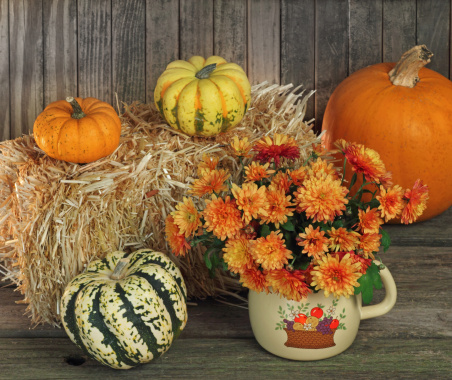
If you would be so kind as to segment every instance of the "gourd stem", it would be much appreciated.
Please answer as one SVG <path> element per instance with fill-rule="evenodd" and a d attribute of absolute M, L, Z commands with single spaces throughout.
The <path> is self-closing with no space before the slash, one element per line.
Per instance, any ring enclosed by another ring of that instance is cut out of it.
<path fill-rule="evenodd" d="M 118 261 L 118 262 L 113 272 L 110 277 L 113 280 L 120 280 L 125 277 L 125 275 L 127 271 L 127 265 L 128 265 L 130 261 L 131 260 L 127 258 L 123 258 Z"/>
<path fill-rule="evenodd" d="M 86 116 L 86 114 L 82 111 L 81 107 L 77 101 L 72 97 L 68 97 L 67 96 L 66 101 L 69 102 L 72 106 L 74 113 L 70 116 L 75 119 L 80 119 Z"/>
<path fill-rule="evenodd" d="M 433 55 L 433 53 L 427 49 L 426 45 L 418 45 L 404 53 L 393 69 L 389 73 L 389 78 L 394 85 L 413 88 L 419 80 L 418 74 L 420 69 L 430 62 Z"/>
<path fill-rule="evenodd" d="M 216 63 L 214 63 L 206 66 L 196 73 L 195 77 L 199 79 L 205 79 L 209 78 L 210 74 L 216 69 Z"/>

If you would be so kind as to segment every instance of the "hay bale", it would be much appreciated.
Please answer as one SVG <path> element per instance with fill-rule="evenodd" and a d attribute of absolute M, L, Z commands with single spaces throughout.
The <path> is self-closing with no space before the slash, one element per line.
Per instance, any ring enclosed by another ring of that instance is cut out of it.
<path fill-rule="evenodd" d="M 164 220 L 185 193 L 204 152 L 226 157 L 229 143 L 234 135 L 247 136 L 253 141 L 273 132 L 283 132 L 295 138 L 302 148 L 302 159 L 307 157 L 312 143 L 319 141 L 312 131 L 310 124 L 303 121 L 307 96 L 297 95 L 291 85 L 284 86 L 263 84 L 253 87 L 251 107 L 237 129 L 210 139 L 189 137 L 167 128 L 153 104 L 137 104 L 125 105 L 125 112 L 122 116 L 122 134 L 119 147 L 112 155 L 86 165 L 68 163 L 50 158 L 39 149 L 31 135 L 0 143 L 0 271 L 6 281 L 13 281 L 24 296 L 23 303 L 28 304 L 27 310 L 34 324 L 45 322 L 59 326 L 59 301 L 66 285 L 73 277 L 82 272 L 90 261 L 100 258 L 112 250 L 133 250 L 141 248 L 151 248 L 168 253 L 181 269 L 186 281 L 190 297 L 201 298 L 237 292 L 240 288 L 236 280 L 221 272 L 215 279 L 211 279 L 203 261 L 202 252 L 199 248 L 185 258 L 176 258 L 170 253 L 164 238 Z M 237 165 L 230 160 L 225 160 L 225 165 Z"/>

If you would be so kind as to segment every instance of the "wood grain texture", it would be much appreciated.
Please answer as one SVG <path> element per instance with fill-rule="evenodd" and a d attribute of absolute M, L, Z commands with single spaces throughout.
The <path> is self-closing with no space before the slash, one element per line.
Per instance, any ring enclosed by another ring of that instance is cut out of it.
<path fill-rule="evenodd" d="M 384 0 L 383 7 L 383 60 L 386 62 L 397 62 L 403 53 L 408 50 L 416 44 L 416 1 L 412 0 Z"/>
<path fill-rule="evenodd" d="M 149 363 L 128 371 L 118 371 L 101 365 L 83 355 L 80 350 L 67 339 L 0 339 L 0 364 L 4 378 L 29 379 L 84 379 L 113 378 L 204 379 L 270 379 L 295 378 L 301 367 L 304 373 L 321 373 L 324 379 L 387 379 L 397 377 L 405 379 L 449 379 L 450 372 L 452 348 L 450 339 L 413 339 L 409 337 L 397 339 L 397 347 L 385 338 L 376 337 L 371 334 L 359 334 L 354 343 L 347 351 L 338 356 L 320 361 L 306 362 L 283 360 L 263 350 L 254 339 L 217 339 L 177 340 L 165 355 Z M 67 364 L 72 360 L 82 364 L 78 366 Z"/>
<path fill-rule="evenodd" d="M 280 0 L 248 0 L 248 74 L 251 84 L 255 84 L 267 81 L 270 83 L 280 83 Z"/>
<path fill-rule="evenodd" d="M 43 109 L 43 39 L 42 16 L 42 2 L 33 0 L 14 1 L 10 0 L 9 5 L 10 70 L 11 133 L 14 138 L 32 131 L 35 118 Z"/>
<path fill-rule="evenodd" d="M 89 0 L 78 0 L 78 67 L 79 73 L 78 77 L 79 81 L 78 85 L 80 97 L 94 97 L 103 101 L 113 104 L 112 79 L 112 69 L 111 24 L 112 20 L 111 5 L 111 0 L 98 0 L 94 2 Z"/>
<path fill-rule="evenodd" d="M 315 130 L 320 131 L 324 113 L 329 97 L 340 82 L 348 76 L 348 53 L 349 49 L 348 30 L 349 21 L 348 17 L 349 11 L 349 4 L 347 0 L 323 0 L 316 2 L 316 14 L 315 18 L 316 32 L 315 59 L 316 64 L 315 83 L 316 90 L 315 105 Z"/>
<path fill-rule="evenodd" d="M 450 0 L 432 0 L 430 1 L 418 1 L 417 6 L 417 44 L 424 44 L 435 54 L 428 66 L 430 68 L 449 78 L 450 58 L 450 16 L 450 11 L 451 7 Z"/>
<path fill-rule="evenodd" d="M 180 58 L 186 60 L 195 55 L 206 57 L 213 55 L 214 49 L 213 16 L 213 0 L 180 0 Z"/>
<path fill-rule="evenodd" d="M 179 0 L 146 0 L 146 98 L 146 102 L 153 101 L 153 92 L 158 78 L 170 62 L 179 58 Z"/>
<path fill-rule="evenodd" d="M 118 101 L 129 103 L 136 100 L 144 103 L 146 99 L 146 82 L 145 75 L 146 67 L 145 54 L 146 44 L 145 40 L 146 34 L 146 28 L 145 24 L 146 16 L 146 8 L 145 0 L 130 0 L 128 1 L 112 0 L 112 80 L 114 97 L 117 93 Z M 122 112 L 122 108 L 118 111 Z"/>
<path fill-rule="evenodd" d="M 245 70 L 247 69 L 247 5 L 245 1 L 241 0 L 216 0 L 214 3 L 214 54 L 225 58 L 227 61 L 236 63 Z"/>
<path fill-rule="evenodd" d="M 350 0 L 350 24 L 349 28 L 350 32 L 349 39 L 349 75 L 363 67 L 382 62 L 382 32 L 383 0 Z"/>
<path fill-rule="evenodd" d="M 10 130 L 10 87 L 9 83 L 10 79 L 9 57 L 9 32 L 8 28 L 9 24 L 8 9 L 8 0 L 0 0 L 0 86 L 1 90 L 0 101 L 0 139 L 1 141 L 10 139 L 11 135 Z"/>
<path fill-rule="evenodd" d="M 315 85 L 314 81 L 315 75 L 315 0 L 281 0 L 281 84 L 287 84 L 292 83 L 294 86 L 303 85 L 304 91 L 309 92 L 315 89 Z M 308 100 L 306 114 L 306 120 L 311 120 L 314 116 L 315 94 Z"/>
<path fill-rule="evenodd" d="M 76 2 L 69 0 L 43 0 L 44 50 L 44 107 L 53 101 L 64 99 L 68 96 L 78 96 L 77 81 L 77 6 Z"/>

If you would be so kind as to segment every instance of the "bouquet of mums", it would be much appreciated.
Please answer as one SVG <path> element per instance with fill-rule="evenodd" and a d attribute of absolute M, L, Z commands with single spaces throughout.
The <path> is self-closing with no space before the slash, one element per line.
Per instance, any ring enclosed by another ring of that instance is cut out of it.
<path fill-rule="evenodd" d="M 312 152 L 306 160 L 300 160 L 300 148 L 294 138 L 276 132 L 272 137 L 266 136 L 253 144 L 246 139 L 234 138 L 230 145 L 230 156 L 222 158 L 204 155 L 197 171 L 199 178 L 192 181 L 188 194 L 166 218 L 165 232 L 168 244 L 175 255 L 186 255 L 195 245 L 202 244 L 206 249 L 204 255 L 206 266 L 214 273 L 217 269 L 228 270 L 239 278 L 242 285 L 257 292 L 265 291 L 277 293 L 289 300 L 299 301 L 312 292 L 323 291 L 326 297 L 331 294 L 337 297 L 362 293 L 364 303 L 370 303 L 374 288 L 381 288 L 380 269 L 384 268 L 378 252 L 388 250 L 391 240 L 381 225 L 395 218 L 406 224 L 413 222 L 425 211 L 429 188 L 418 179 L 411 189 L 404 189 L 392 183 L 392 178 L 377 152 L 360 144 L 340 140 L 335 143 L 336 151 L 326 151 L 319 145 L 313 147 Z M 223 162 L 230 163 L 232 157 L 233 171 L 223 166 Z M 348 182 L 345 178 L 346 170 L 351 170 Z"/>

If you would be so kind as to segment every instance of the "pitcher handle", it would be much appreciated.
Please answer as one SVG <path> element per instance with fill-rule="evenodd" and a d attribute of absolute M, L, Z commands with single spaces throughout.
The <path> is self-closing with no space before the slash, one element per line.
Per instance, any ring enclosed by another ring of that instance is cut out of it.
<path fill-rule="evenodd" d="M 384 299 L 379 303 L 375 305 L 367 306 L 362 307 L 361 312 L 361 320 L 377 317 L 383 315 L 387 313 L 392 309 L 396 302 L 397 296 L 397 288 L 393 278 L 386 266 L 383 270 L 380 270 L 380 274 L 382 282 L 384 285 L 386 293 Z M 378 266 L 380 264 L 376 261 L 375 261 Z"/>

